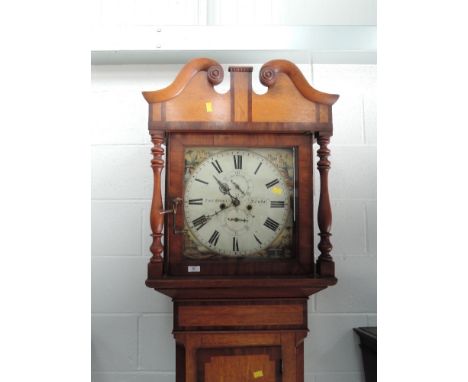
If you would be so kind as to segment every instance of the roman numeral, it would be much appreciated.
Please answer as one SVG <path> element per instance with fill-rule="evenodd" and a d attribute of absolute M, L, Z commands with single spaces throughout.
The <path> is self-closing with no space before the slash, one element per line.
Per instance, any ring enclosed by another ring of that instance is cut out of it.
<path fill-rule="evenodd" d="M 256 175 L 263 163 L 264 162 L 260 162 L 254 173 Z"/>
<path fill-rule="evenodd" d="M 215 230 L 208 241 L 211 244 L 215 246 L 217 245 L 218 240 L 220 236 L 220 233 L 216 230 Z"/>
<path fill-rule="evenodd" d="M 277 179 L 275 179 L 270 182 L 265 185 L 267 186 L 265 187 L 270 188 L 279 183 L 279 180 Z"/>
<path fill-rule="evenodd" d="M 254 234 L 254 237 L 259 244 L 262 245 L 262 243 L 258 237 Z"/>
<path fill-rule="evenodd" d="M 285 206 L 285 202 L 283 201 L 271 201 L 270 208 L 284 208 Z"/>
<path fill-rule="evenodd" d="M 273 231 L 276 231 L 279 226 L 279 223 L 278 223 L 274 220 L 268 217 L 264 223 L 264 227 L 265 226 Z"/>
<path fill-rule="evenodd" d="M 239 251 L 238 239 L 235 237 L 233 237 L 233 251 Z"/>
<path fill-rule="evenodd" d="M 234 162 L 234 168 L 237 169 L 242 169 L 242 155 L 235 155 L 233 156 Z"/>
<path fill-rule="evenodd" d="M 195 181 L 197 181 L 204 184 L 208 185 L 209 183 L 203 180 L 196 178 L 195 177 Z"/>
<path fill-rule="evenodd" d="M 208 220 L 205 215 L 203 215 L 192 221 L 192 223 L 197 230 L 197 231 L 201 229 L 208 221 Z"/>
<path fill-rule="evenodd" d="M 203 200 L 202 198 L 198 198 L 196 199 L 190 199 L 189 202 L 190 205 L 203 205 Z"/>
<path fill-rule="evenodd" d="M 211 163 L 218 173 L 224 172 L 223 171 L 218 161 L 216 159 L 213 163 L 212 161 Z"/>

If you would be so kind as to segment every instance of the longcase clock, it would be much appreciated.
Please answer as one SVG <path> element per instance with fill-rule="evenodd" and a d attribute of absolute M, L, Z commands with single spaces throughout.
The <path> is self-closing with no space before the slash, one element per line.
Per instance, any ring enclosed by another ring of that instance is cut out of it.
<path fill-rule="evenodd" d="M 303 342 L 307 334 L 307 300 L 309 296 L 337 283 L 330 244 L 331 210 L 328 189 L 329 153 L 328 145 L 332 131 L 332 106 L 339 96 L 321 92 L 310 86 L 298 68 L 287 60 L 274 60 L 262 65 L 259 81 L 269 89 L 264 95 L 252 92 L 252 67 L 230 66 L 230 90 L 222 95 L 212 88 L 223 80 L 223 68 L 215 61 L 199 57 L 184 66 L 172 84 L 165 89 L 142 93 L 149 104 L 149 130 L 153 144 L 154 190 L 150 218 L 153 240 L 146 285 L 172 298 L 174 305 L 174 335 L 176 343 L 176 382 L 304 381 Z M 318 188 L 318 256 L 314 257 L 314 187 Z M 317 163 L 319 187 L 314 186 L 314 163 Z M 314 142 L 320 147 L 314 154 Z"/>

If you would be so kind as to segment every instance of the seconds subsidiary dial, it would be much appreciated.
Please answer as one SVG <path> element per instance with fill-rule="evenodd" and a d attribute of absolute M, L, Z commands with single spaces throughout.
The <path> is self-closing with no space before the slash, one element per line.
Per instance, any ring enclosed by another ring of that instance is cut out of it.
<path fill-rule="evenodd" d="M 263 156 L 253 151 L 232 149 L 216 153 L 199 164 L 186 182 L 184 202 L 186 224 L 199 243 L 213 252 L 226 256 L 244 256 L 253 254 L 267 248 L 280 233 L 285 226 L 290 209 L 290 194 L 284 178 L 276 167 Z"/>

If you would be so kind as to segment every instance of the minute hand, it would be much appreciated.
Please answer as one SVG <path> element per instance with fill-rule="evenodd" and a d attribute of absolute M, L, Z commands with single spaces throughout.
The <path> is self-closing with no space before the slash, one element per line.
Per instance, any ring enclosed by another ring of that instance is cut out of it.
<path fill-rule="evenodd" d="M 210 219 L 215 216 L 233 206 L 232 202 L 230 205 L 229 205 L 224 208 L 222 208 L 209 215 L 206 216 L 207 219 Z"/>

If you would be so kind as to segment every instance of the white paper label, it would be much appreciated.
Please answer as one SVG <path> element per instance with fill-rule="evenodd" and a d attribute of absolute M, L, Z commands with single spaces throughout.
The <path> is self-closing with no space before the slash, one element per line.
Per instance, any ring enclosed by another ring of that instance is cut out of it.
<path fill-rule="evenodd" d="M 200 266 L 188 266 L 188 272 L 200 272 Z"/>

